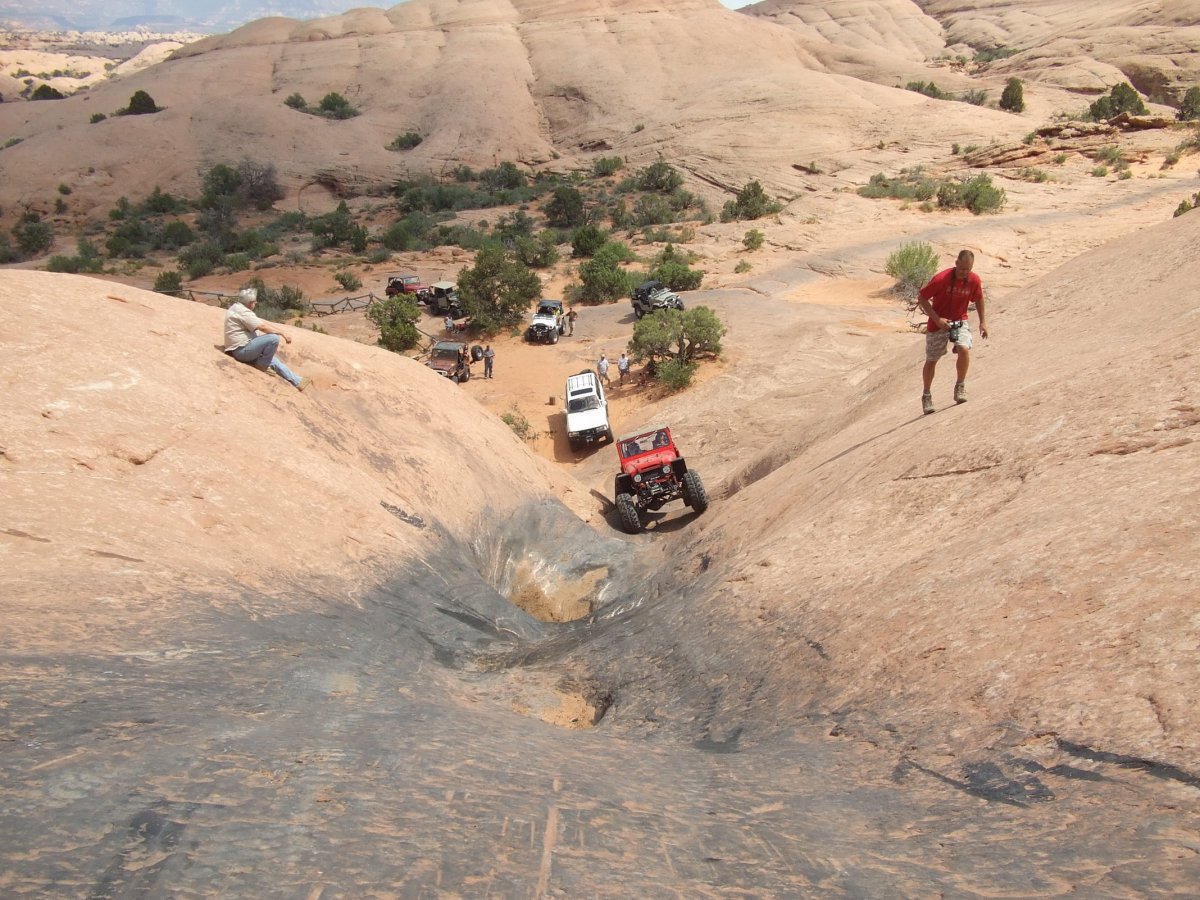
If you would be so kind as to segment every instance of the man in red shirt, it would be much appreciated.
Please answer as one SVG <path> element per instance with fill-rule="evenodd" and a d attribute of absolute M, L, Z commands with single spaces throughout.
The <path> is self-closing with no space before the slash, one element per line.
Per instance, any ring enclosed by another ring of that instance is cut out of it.
<path fill-rule="evenodd" d="M 967 401 L 965 381 L 969 366 L 972 343 L 968 320 L 968 308 L 971 303 L 975 303 L 981 337 L 986 339 L 988 335 L 985 316 L 985 305 L 980 276 L 972 272 L 974 257 L 973 251 L 962 249 L 958 255 L 955 266 L 937 273 L 918 293 L 918 308 L 928 316 L 926 338 L 926 356 L 922 374 L 923 382 L 922 406 L 924 414 L 932 414 L 935 410 L 931 396 L 931 387 L 938 360 L 945 354 L 949 344 L 953 344 L 956 358 L 957 379 L 954 390 L 955 403 L 962 403 Z"/>

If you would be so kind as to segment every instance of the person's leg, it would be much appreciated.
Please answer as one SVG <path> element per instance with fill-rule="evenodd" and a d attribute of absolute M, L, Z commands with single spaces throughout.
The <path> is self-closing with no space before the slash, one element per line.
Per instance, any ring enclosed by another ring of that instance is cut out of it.
<path fill-rule="evenodd" d="M 937 363 L 936 361 L 925 361 L 922 371 L 923 392 L 927 394 L 931 392 L 931 388 Z"/>
<path fill-rule="evenodd" d="M 264 371 L 268 370 L 273 361 L 280 342 L 280 337 L 275 334 L 267 334 L 257 336 L 245 345 L 230 352 L 231 356 L 241 362 L 251 365 Z"/>
<path fill-rule="evenodd" d="M 957 403 L 962 403 L 967 401 L 965 382 L 969 367 L 970 357 L 970 350 L 973 346 L 969 329 L 965 321 L 959 330 L 959 340 L 956 345 L 956 373 L 957 379 L 954 391 L 954 398 Z"/>
<path fill-rule="evenodd" d="M 302 379 L 290 370 L 280 359 L 276 358 L 270 364 L 270 369 L 293 385 L 298 388 L 301 386 Z"/>

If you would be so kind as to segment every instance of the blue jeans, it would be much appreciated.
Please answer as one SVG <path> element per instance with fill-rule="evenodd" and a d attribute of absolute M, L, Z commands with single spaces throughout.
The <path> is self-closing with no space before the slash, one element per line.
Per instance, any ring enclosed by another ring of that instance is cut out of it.
<path fill-rule="evenodd" d="M 254 338 L 247 344 L 228 352 L 235 359 L 264 371 L 273 371 L 294 386 L 299 386 L 300 378 L 296 375 L 281 361 L 275 358 L 280 342 L 280 336 L 275 334 L 264 334 Z"/>

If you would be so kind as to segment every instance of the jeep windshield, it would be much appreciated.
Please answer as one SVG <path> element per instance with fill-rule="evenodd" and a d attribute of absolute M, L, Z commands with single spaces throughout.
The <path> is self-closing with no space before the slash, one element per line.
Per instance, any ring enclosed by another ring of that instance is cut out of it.
<path fill-rule="evenodd" d="M 600 408 L 599 398 L 594 395 L 569 400 L 568 406 L 568 412 L 578 412 L 596 409 Z"/>
<path fill-rule="evenodd" d="M 655 450 L 670 446 L 671 442 L 669 431 L 666 427 L 651 429 L 644 432 L 628 435 L 618 439 L 618 447 L 620 458 L 625 459 Z"/>

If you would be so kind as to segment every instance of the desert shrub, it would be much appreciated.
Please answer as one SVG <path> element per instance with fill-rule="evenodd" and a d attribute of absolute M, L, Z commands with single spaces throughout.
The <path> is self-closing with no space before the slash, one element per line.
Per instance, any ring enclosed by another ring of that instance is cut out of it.
<path fill-rule="evenodd" d="M 962 180 L 942 183 L 937 192 L 937 203 L 940 208 L 965 208 L 976 214 L 997 211 L 1002 208 L 1006 201 L 1006 194 L 1004 190 L 995 186 L 988 175 L 981 174 Z"/>
<path fill-rule="evenodd" d="M 1107 166 L 1097 166 L 1092 169 L 1091 174 L 1094 177 L 1106 177 L 1109 173 Z"/>
<path fill-rule="evenodd" d="M 319 250 L 324 248 L 346 245 L 354 252 L 361 252 L 366 246 L 367 235 L 365 227 L 356 224 L 345 201 L 341 201 L 335 211 L 310 219 L 310 229 L 313 235 L 313 250 Z"/>
<path fill-rule="evenodd" d="M 77 243 L 77 255 L 73 256 L 55 255 L 50 257 L 46 264 L 47 271 L 66 273 L 100 273 L 103 269 L 103 260 L 97 248 L 89 241 L 81 238 Z"/>
<path fill-rule="evenodd" d="M 498 218 L 494 233 L 495 237 L 503 243 L 510 246 L 517 238 L 530 237 L 534 233 L 535 225 L 534 220 L 523 210 L 518 210 L 509 215 L 503 215 Z"/>
<path fill-rule="evenodd" d="M 1089 105 L 1089 118 L 1094 121 L 1107 120 L 1125 112 L 1137 115 L 1145 115 L 1148 111 L 1140 96 L 1134 88 L 1125 81 L 1112 87 L 1109 94 L 1098 99 Z"/>
<path fill-rule="evenodd" d="M 255 288 L 258 296 L 258 304 L 255 311 L 261 318 L 276 322 L 283 322 L 297 314 L 304 315 L 311 311 L 311 304 L 299 287 L 285 284 L 277 288 L 268 288 L 260 278 L 256 276 L 239 286 L 243 288 Z"/>
<path fill-rule="evenodd" d="M 565 185 L 555 187 L 552 197 L 543 210 L 546 216 L 547 224 L 557 228 L 573 228 L 583 225 L 586 221 L 586 217 L 583 196 L 578 189 Z"/>
<path fill-rule="evenodd" d="M 978 106 L 982 106 L 986 103 L 988 92 L 984 89 L 973 89 L 962 95 L 960 99 L 969 104 Z"/>
<path fill-rule="evenodd" d="M 1022 168 L 1017 175 L 1023 180 L 1038 183 L 1043 183 L 1049 181 L 1050 177 L 1045 171 L 1034 168 Z"/>
<path fill-rule="evenodd" d="M 154 247 L 156 235 L 153 226 L 143 218 L 134 216 L 124 220 L 110 235 L 105 244 L 108 254 L 112 257 L 141 258 Z"/>
<path fill-rule="evenodd" d="M 181 198 L 177 198 L 168 192 L 163 192 L 160 187 L 156 185 L 148 196 L 138 205 L 137 212 L 142 215 L 148 215 L 152 216 L 183 212 L 188 208 L 187 202 Z"/>
<path fill-rule="evenodd" d="M 659 160 L 638 172 L 636 176 L 637 190 L 669 194 L 682 186 L 683 180 L 682 175 L 669 164 L 663 160 Z"/>
<path fill-rule="evenodd" d="M 656 258 L 648 275 L 649 279 L 657 279 L 674 291 L 694 290 L 699 288 L 703 278 L 703 273 L 688 267 L 689 260 L 682 255 L 673 244 L 668 244 Z"/>
<path fill-rule="evenodd" d="M 613 203 L 609 210 L 609 217 L 611 225 L 614 230 L 618 230 L 630 227 L 631 223 L 631 219 L 627 204 L 623 198 Z"/>
<path fill-rule="evenodd" d="M 1011 77 L 1007 81 L 999 102 L 999 108 L 1003 110 L 1018 113 L 1024 112 L 1025 104 L 1023 97 L 1023 85 L 1019 78 Z"/>
<path fill-rule="evenodd" d="M 514 402 L 508 411 L 500 415 L 500 419 L 507 424 L 517 437 L 523 441 L 528 441 L 536 438 L 536 433 L 529 421 L 519 410 Z"/>
<path fill-rule="evenodd" d="M 694 194 L 681 188 L 677 188 L 668 196 L 668 202 L 673 210 L 677 212 L 681 212 L 690 208 L 700 203 Z"/>
<path fill-rule="evenodd" d="M 512 161 L 503 161 L 495 168 L 484 170 L 479 173 L 479 181 L 486 189 L 494 192 L 498 191 L 513 190 L 527 185 L 527 180 Z"/>
<path fill-rule="evenodd" d="M 575 230 L 571 240 L 572 250 L 572 256 L 576 258 L 591 258 L 598 249 L 606 243 L 609 237 L 608 233 L 596 225 L 586 224 Z"/>
<path fill-rule="evenodd" d="M 359 111 L 353 107 L 345 97 L 335 92 L 330 92 L 322 98 L 317 108 L 318 114 L 328 118 L 343 120 L 359 115 Z"/>
<path fill-rule="evenodd" d="M 522 237 L 515 241 L 512 250 L 515 257 L 525 265 L 531 268 L 547 268 L 555 264 L 560 259 L 556 244 L 556 234 L 548 230 L 544 230 L 534 237 Z"/>
<path fill-rule="evenodd" d="M 473 325 L 480 333 L 489 334 L 520 323 L 533 300 L 541 295 L 541 281 L 535 273 L 499 245 L 489 244 L 480 249 L 473 267 L 464 267 L 458 274 L 458 284 L 465 310 L 473 319 Z"/>
<path fill-rule="evenodd" d="M 995 61 L 1005 59 L 1021 51 L 1014 48 L 1000 47 L 990 48 L 976 50 L 973 57 L 973 61 L 977 64 L 983 65 Z"/>
<path fill-rule="evenodd" d="M 743 274 L 751 271 L 752 267 L 751 263 L 747 260 L 742 259 L 738 263 L 734 269 L 735 274 Z"/>
<path fill-rule="evenodd" d="M 603 157 L 598 159 L 593 162 L 592 173 L 595 177 L 606 177 L 615 174 L 623 165 L 623 161 L 620 157 L 614 156 L 612 157 Z"/>
<path fill-rule="evenodd" d="M 398 252 L 409 250 L 421 249 L 428 246 L 427 237 L 434 224 L 430 217 L 420 212 L 410 212 L 409 214 L 387 227 L 380 236 L 380 241 L 387 250 Z"/>
<path fill-rule="evenodd" d="M 305 112 L 307 108 L 307 103 L 301 94 L 297 93 L 293 93 L 286 98 L 284 102 L 287 107 Z"/>
<path fill-rule="evenodd" d="M 97 112 L 92 114 L 89 120 L 89 124 L 96 124 L 100 122 L 107 120 L 107 115 L 101 112 Z"/>
<path fill-rule="evenodd" d="M 672 392 L 678 392 L 690 387 L 697 368 L 695 363 L 685 362 L 677 358 L 672 358 L 656 366 L 655 380 Z"/>
<path fill-rule="evenodd" d="M 469 250 L 477 250 L 483 247 L 491 240 L 485 233 L 469 226 L 443 223 L 434 227 L 427 236 L 427 240 L 430 247 L 449 245 L 457 246 Z"/>
<path fill-rule="evenodd" d="M 272 221 L 263 226 L 264 235 L 273 241 L 286 234 L 292 234 L 309 233 L 309 220 L 306 214 L 300 211 L 289 211 L 280 214 Z"/>
<path fill-rule="evenodd" d="M 1200 119 L 1200 86 L 1193 86 L 1187 90 L 1181 102 L 1181 106 L 1177 113 L 1177 119 L 1180 121 L 1188 121 Z"/>
<path fill-rule="evenodd" d="M 378 345 L 393 352 L 402 352 L 416 346 L 420 340 L 420 333 L 414 325 L 421 313 L 414 299 L 407 295 L 398 295 L 373 304 L 367 308 L 366 316 L 380 331 Z"/>
<path fill-rule="evenodd" d="M 273 163 L 265 163 L 245 157 L 238 162 L 236 168 L 237 181 L 235 196 L 242 202 L 262 211 L 269 209 L 272 204 L 285 196 L 285 192 L 278 182 L 277 169 Z"/>
<path fill-rule="evenodd" d="M 179 293 L 182 289 L 182 276 L 180 272 L 175 270 L 161 272 L 156 276 L 153 288 L 153 291 L 174 294 Z"/>
<path fill-rule="evenodd" d="M 896 293 L 907 298 L 915 297 L 918 290 L 929 281 L 937 271 L 938 257 L 931 244 L 921 241 L 917 241 L 904 244 L 890 254 L 885 265 L 885 273 L 897 280 L 892 290 Z"/>
<path fill-rule="evenodd" d="M 1179 151 L 1170 151 L 1164 158 L 1162 166 L 1164 169 L 1169 168 L 1177 164 L 1181 157 Z"/>
<path fill-rule="evenodd" d="M 1187 212 L 1200 207 L 1200 192 L 1197 192 L 1192 198 L 1183 200 L 1173 213 L 1173 217 L 1177 217 Z"/>
<path fill-rule="evenodd" d="M 952 144 L 951 151 L 953 155 L 959 155 L 961 148 L 959 143 L 956 142 Z"/>
<path fill-rule="evenodd" d="M 782 209 L 782 204 L 769 198 L 759 181 L 750 181 L 740 189 L 735 200 L 727 201 L 722 210 L 721 220 L 725 222 L 733 221 L 752 220 L 777 213 Z"/>
<path fill-rule="evenodd" d="M 674 214 L 668 201 L 661 196 L 653 194 L 644 194 L 635 201 L 632 213 L 633 223 L 638 226 L 657 225 L 668 223 L 674 221 Z"/>
<path fill-rule="evenodd" d="M 1058 165 L 1064 164 L 1068 158 L 1067 153 L 1057 153 L 1053 158 L 1053 162 Z"/>
<path fill-rule="evenodd" d="M 477 191 L 466 184 L 461 182 L 442 184 L 427 176 L 415 179 L 401 179 L 392 186 L 392 192 L 397 198 L 397 207 L 403 214 L 416 211 L 425 212 L 458 211 L 475 208 L 484 208 L 495 204 L 489 200 L 488 195 Z"/>
<path fill-rule="evenodd" d="M 41 84 L 30 94 L 29 99 L 34 101 L 49 100 L 56 100 L 65 99 L 65 95 L 48 84 Z"/>
<path fill-rule="evenodd" d="M 145 90 L 137 90 L 131 96 L 127 107 L 117 111 L 116 115 L 140 115 L 156 113 L 162 110 Z"/>
<path fill-rule="evenodd" d="M 410 131 L 396 137 L 392 142 L 386 145 L 386 149 L 397 151 L 402 151 L 414 148 L 420 144 L 423 140 L 422 136 L 414 132 Z"/>
<path fill-rule="evenodd" d="M 235 196 L 241 182 L 240 176 L 235 168 L 225 163 L 218 163 L 201 175 L 201 196 L 198 203 L 202 208 L 213 206 L 222 198 L 231 198 Z"/>
<path fill-rule="evenodd" d="M 48 223 L 41 220 L 40 214 L 31 210 L 25 211 L 12 229 L 12 236 L 20 253 L 27 257 L 36 255 L 44 252 L 52 246 L 54 234 L 52 226 Z"/>
<path fill-rule="evenodd" d="M 1115 169 L 1120 170 L 1128 168 L 1128 163 L 1119 147 L 1114 145 L 1101 148 L 1095 155 L 1096 161 L 1110 166 Z"/>
<path fill-rule="evenodd" d="M 944 100 L 952 99 L 952 95 L 942 90 L 932 81 L 926 82 L 918 80 L 908 82 L 905 86 L 906 90 L 917 92 L 933 99 Z"/>
<path fill-rule="evenodd" d="M 336 271 L 333 276 L 336 282 L 346 291 L 355 291 L 362 287 L 362 283 L 359 277 L 354 273 L 347 270 Z"/>
<path fill-rule="evenodd" d="M 177 256 L 177 262 L 187 272 L 189 280 L 194 280 L 212 272 L 224 263 L 224 252 L 218 243 L 212 240 L 207 240 L 191 245 L 183 249 Z"/>
<path fill-rule="evenodd" d="M 115 203 L 114 207 L 108 211 L 108 218 L 113 221 L 120 221 L 130 216 L 133 211 L 132 205 L 127 197 L 121 195 Z"/>
<path fill-rule="evenodd" d="M 592 304 L 612 301 L 628 294 L 632 289 L 634 276 L 621 268 L 620 264 L 631 259 L 634 254 L 621 242 L 609 241 L 597 250 L 592 258 L 581 264 L 579 268 L 581 283 L 579 294 L 579 301 Z"/>
<path fill-rule="evenodd" d="M 757 251 L 763 246 L 765 239 L 765 235 L 760 231 L 756 229 L 751 229 L 745 233 L 742 242 L 746 250 L 751 251 Z"/>
<path fill-rule="evenodd" d="M 721 350 L 721 339 L 725 333 L 725 327 L 709 307 L 700 306 L 685 310 L 668 309 L 644 317 L 635 324 L 632 338 L 628 345 L 630 354 L 635 361 L 673 360 L 681 366 L 692 364 L 700 355 L 718 355 Z M 664 364 L 656 364 L 656 378 L 662 380 Z"/>
<path fill-rule="evenodd" d="M 898 176 L 890 178 L 881 173 L 871 176 L 867 185 L 860 187 L 856 192 L 861 196 L 872 199 L 887 198 L 923 201 L 931 199 L 937 194 L 938 183 L 925 175 L 920 166 L 909 169 L 902 169 Z"/>

